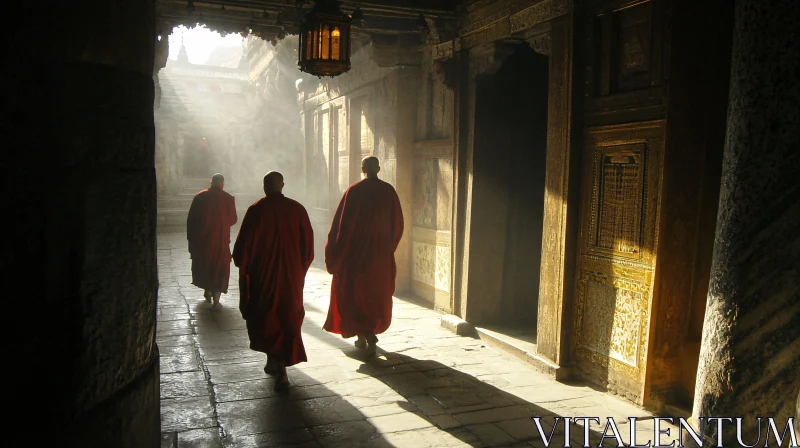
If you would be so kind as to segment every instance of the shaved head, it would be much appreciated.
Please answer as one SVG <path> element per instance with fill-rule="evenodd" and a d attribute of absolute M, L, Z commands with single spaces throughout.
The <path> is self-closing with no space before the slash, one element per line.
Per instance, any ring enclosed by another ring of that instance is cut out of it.
<path fill-rule="evenodd" d="M 222 174 L 218 173 L 212 176 L 211 182 L 211 186 L 222 187 L 224 183 L 224 177 Z"/>
<path fill-rule="evenodd" d="M 377 157 L 370 156 L 363 159 L 361 164 L 362 172 L 369 177 L 375 177 L 380 170 L 380 163 Z"/>
<path fill-rule="evenodd" d="M 264 190 L 267 195 L 278 193 L 281 193 L 284 186 L 284 179 L 282 174 L 276 171 L 271 171 L 264 176 L 263 181 Z"/>

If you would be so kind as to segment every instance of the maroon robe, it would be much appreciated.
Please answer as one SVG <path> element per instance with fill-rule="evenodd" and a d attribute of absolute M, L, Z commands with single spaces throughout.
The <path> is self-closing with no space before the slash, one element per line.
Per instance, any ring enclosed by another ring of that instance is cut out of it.
<path fill-rule="evenodd" d="M 230 247 L 230 229 L 237 221 L 234 197 L 228 193 L 217 187 L 211 187 L 196 194 L 191 204 L 187 220 L 187 236 L 190 254 L 192 261 L 192 284 L 205 290 L 216 292 L 227 293 L 229 281 L 231 256 Z"/>
<path fill-rule="evenodd" d="M 396 267 L 394 253 L 401 239 L 404 228 L 403 213 L 395 189 L 389 184 L 376 178 L 367 178 L 353 185 L 346 191 L 338 206 L 325 246 L 325 261 L 328 272 L 333 275 L 331 298 L 327 319 L 323 328 L 330 332 L 340 334 L 345 338 L 362 335 L 383 333 L 390 326 L 392 314 L 392 296 L 395 289 Z"/>
<path fill-rule="evenodd" d="M 251 349 L 265 353 L 271 358 L 284 362 L 288 366 L 307 361 L 301 335 L 301 328 L 304 317 L 303 294 L 305 276 L 313 260 L 313 233 L 307 212 L 301 204 L 280 194 L 272 194 L 252 204 L 246 213 L 234 246 L 233 261 L 239 269 L 240 293 L 240 310 L 246 321 Z"/>

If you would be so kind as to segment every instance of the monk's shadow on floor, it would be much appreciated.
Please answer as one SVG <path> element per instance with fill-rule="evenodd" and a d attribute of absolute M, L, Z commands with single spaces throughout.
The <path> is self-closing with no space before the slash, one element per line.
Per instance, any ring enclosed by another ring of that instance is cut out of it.
<path fill-rule="evenodd" d="M 395 403 L 409 413 L 413 413 L 427 420 L 441 430 L 472 446 L 518 446 L 527 442 L 544 447 L 542 437 L 532 417 L 539 417 L 545 436 L 550 437 L 554 427 L 550 446 L 565 446 L 563 416 L 505 391 L 473 376 L 433 360 L 422 360 L 402 354 L 383 351 L 379 347 L 375 357 L 367 358 L 363 350 L 353 348 L 344 350 L 345 356 L 364 362 L 356 371 L 382 381 L 407 401 Z M 570 429 L 570 446 L 584 446 L 584 427 L 574 423 Z M 602 427 L 593 421 L 589 431 L 590 445 L 597 448 L 602 439 Z M 616 447 L 617 441 L 607 437 L 601 446 Z M 600 425 L 606 425 L 605 416 L 591 416 L 600 418 Z"/>

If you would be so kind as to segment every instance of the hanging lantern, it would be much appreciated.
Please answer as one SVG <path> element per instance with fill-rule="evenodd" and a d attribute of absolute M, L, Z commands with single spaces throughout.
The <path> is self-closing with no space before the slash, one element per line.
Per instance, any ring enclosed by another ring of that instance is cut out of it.
<path fill-rule="evenodd" d="M 326 76 L 334 77 L 350 70 L 350 32 L 351 18 L 340 10 L 338 0 L 317 0 L 313 9 L 305 18 L 300 26 L 299 69 L 304 72 L 321 77 Z"/>

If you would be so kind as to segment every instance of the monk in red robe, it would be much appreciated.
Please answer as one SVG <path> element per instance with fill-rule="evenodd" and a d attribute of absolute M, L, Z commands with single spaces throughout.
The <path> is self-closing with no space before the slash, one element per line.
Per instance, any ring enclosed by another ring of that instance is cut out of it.
<path fill-rule="evenodd" d="M 194 196 L 187 219 L 187 234 L 190 256 L 192 260 L 192 284 L 204 290 L 204 295 L 207 301 L 213 300 L 212 310 L 218 310 L 220 306 L 220 296 L 228 290 L 231 257 L 230 246 L 230 229 L 237 221 L 235 198 L 224 190 L 224 177 L 220 174 L 215 174 L 212 178 L 209 188 L 201 191 Z"/>
<path fill-rule="evenodd" d="M 338 206 L 325 246 L 325 263 L 328 272 L 333 275 L 331 298 L 326 322 L 323 328 L 329 332 L 340 334 L 345 338 L 356 336 L 355 346 L 367 350 L 368 357 L 375 354 L 376 335 L 385 332 L 390 325 L 392 314 L 392 297 L 395 289 L 396 267 L 394 255 L 402 236 L 404 228 L 403 214 L 397 193 L 392 186 L 377 177 L 380 167 L 378 158 L 368 157 L 362 161 L 362 171 L 367 177 L 347 189 Z"/>
<path fill-rule="evenodd" d="M 307 361 L 301 334 L 301 328 L 304 317 L 303 294 L 305 276 L 314 258 L 313 232 L 307 212 L 301 204 L 284 196 L 282 192 L 284 185 L 281 173 L 271 172 L 264 177 L 264 189 L 266 196 L 250 206 L 246 213 L 234 246 L 233 259 L 239 270 L 240 292 L 240 311 L 246 322 L 251 349 L 267 354 L 267 364 L 264 369 L 267 374 L 277 374 L 275 390 L 286 390 L 289 384 L 286 367 Z"/>

